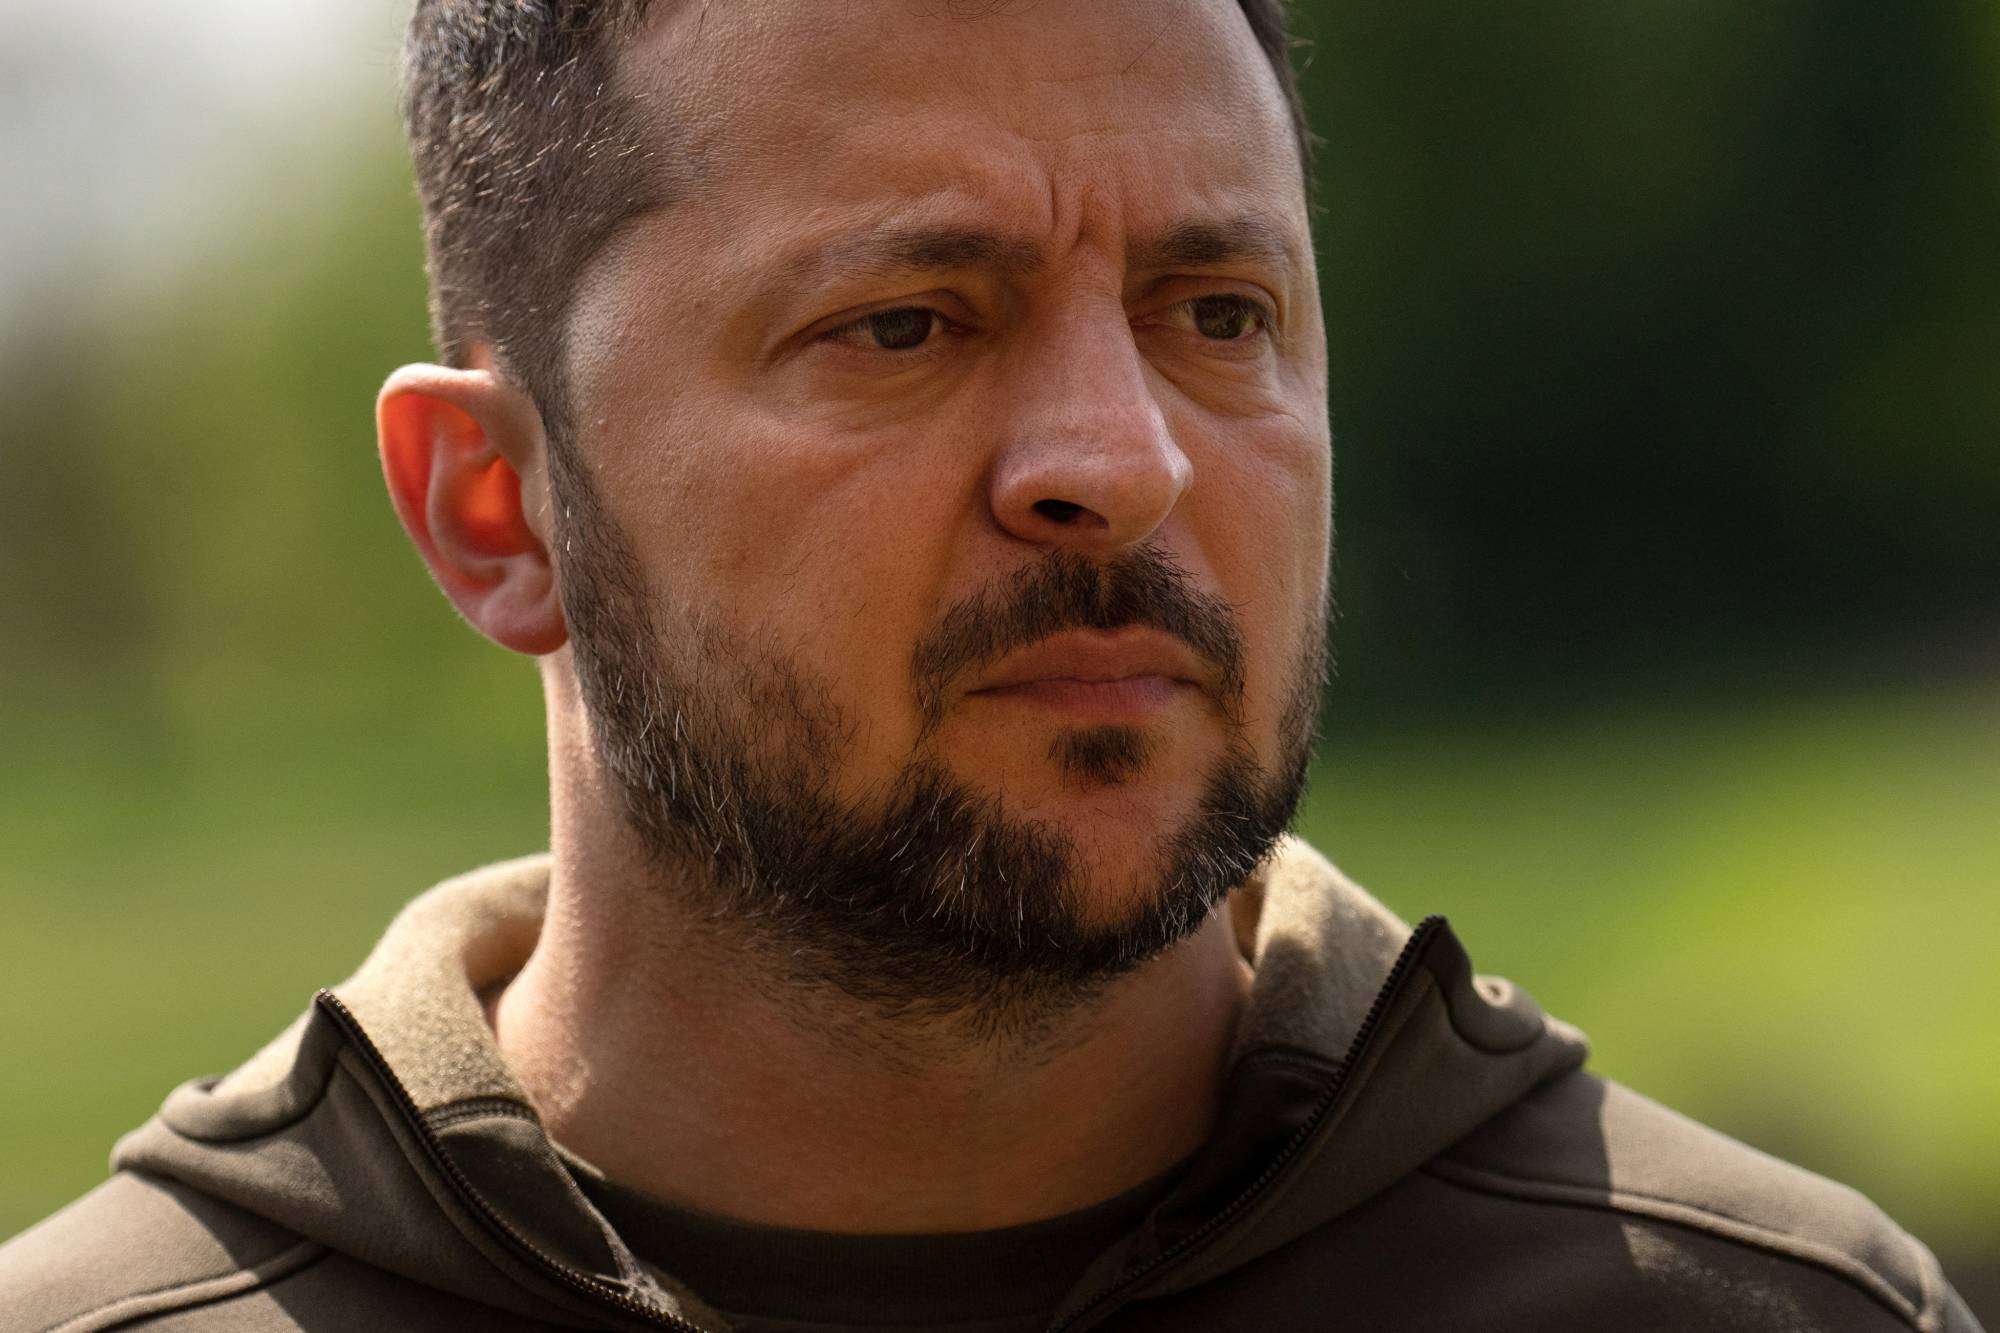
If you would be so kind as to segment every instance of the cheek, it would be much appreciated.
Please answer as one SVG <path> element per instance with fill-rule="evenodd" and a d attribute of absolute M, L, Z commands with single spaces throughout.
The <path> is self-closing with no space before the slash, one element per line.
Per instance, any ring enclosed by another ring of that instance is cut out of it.
<path fill-rule="evenodd" d="M 1325 428 L 1300 415 L 1272 413 L 1250 420 L 1225 422 L 1203 431 L 1190 451 L 1194 464 L 1194 483 L 1185 502 L 1202 528 L 1203 545 L 1217 562 L 1238 573 L 1263 596 L 1276 594 L 1285 602 L 1323 581 L 1331 526 L 1331 459 Z"/>
<path fill-rule="evenodd" d="M 826 423 L 805 424 L 719 403 L 703 414 L 701 438 L 674 438 L 651 478 L 634 477 L 653 504 L 648 522 L 658 587 L 691 613 L 716 615 L 740 637 L 794 655 L 830 691 L 833 703 L 854 723 L 864 769 L 867 751 L 906 747 L 915 734 L 916 717 L 908 655 L 946 595 L 979 496 L 980 464 L 956 433 L 936 428 L 848 430 Z"/>
<path fill-rule="evenodd" d="M 711 452 L 698 500 L 704 547 L 716 573 L 744 598 L 776 606 L 792 603 L 829 607 L 861 599 L 873 605 L 912 599 L 941 577 L 953 534 L 961 527 L 976 485 L 976 467 L 961 466 L 936 442 L 948 432 L 847 432 L 752 421 Z"/>
<path fill-rule="evenodd" d="M 1309 418 L 1276 414 L 1216 431 L 1196 457 L 1196 481 L 1187 498 L 1187 521 L 1227 597 L 1235 604 L 1248 651 L 1249 700 L 1253 733 L 1272 726 L 1289 697 L 1299 664 L 1311 637 L 1320 633 L 1319 619 L 1327 576 L 1331 527 L 1330 458 L 1325 427 L 1314 428 Z"/>

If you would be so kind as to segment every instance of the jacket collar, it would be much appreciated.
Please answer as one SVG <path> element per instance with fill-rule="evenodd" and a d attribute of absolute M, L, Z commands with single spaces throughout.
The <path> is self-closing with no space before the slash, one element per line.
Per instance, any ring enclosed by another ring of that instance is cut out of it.
<path fill-rule="evenodd" d="M 535 944 L 547 892 L 546 856 L 499 864 L 444 883 L 409 904 L 361 968 L 234 1074 L 177 1089 L 156 1119 L 120 1143 L 114 1164 L 173 1176 L 385 1268 L 487 1302 L 547 1317 L 622 1314 L 635 1326 L 720 1327 L 693 1294 L 652 1281 L 571 1180 L 494 1043 L 479 996 L 517 971 Z M 1064 1326 L 1080 1327 L 1125 1300 L 1184 1288 L 1271 1250 L 1384 1187 L 1550 1076 L 1583 1062 L 1583 1039 L 1506 983 L 1478 977 L 1440 918 L 1414 932 L 1302 842 L 1290 839 L 1230 903 L 1238 941 L 1256 972 L 1235 1047 L 1231 1087 L 1217 1134 L 1146 1226 L 1090 1269 L 1067 1308 Z M 368 1188 L 405 1224 L 383 1229 L 350 1204 L 357 1189 Z M 504 1292 L 491 1279 L 496 1264 L 511 1276 Z"/>

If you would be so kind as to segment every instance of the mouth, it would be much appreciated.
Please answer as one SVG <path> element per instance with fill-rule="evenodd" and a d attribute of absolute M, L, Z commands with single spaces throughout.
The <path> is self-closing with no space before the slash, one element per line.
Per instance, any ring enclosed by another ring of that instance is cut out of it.
<path fill-rule="evenodd" d="M 1169 706 L 1181 693 L 1195 689 L 1190 683 L 1156 675 L 1140 675 L 1105 681 L 1090 681 L 1062 678 L 1048 679 L 972 692 L 971 697 L 1035 707 L 1047 711 L 1083 717 L 1102 723 L 1118 720 L 1140 720 Z"/>
<path fill-rule="evenodd" d="M 968 692 L 969 699 L 1054 713 L 1075 721 L 1106 725 L 1121 721 L 1143 721 L 1204 689 L 1201 664 L 1186 646 L 1170 636 L 1147 628 L 1112 631 L 1076 631 L 1059 634 L 1003 659 Z"/>

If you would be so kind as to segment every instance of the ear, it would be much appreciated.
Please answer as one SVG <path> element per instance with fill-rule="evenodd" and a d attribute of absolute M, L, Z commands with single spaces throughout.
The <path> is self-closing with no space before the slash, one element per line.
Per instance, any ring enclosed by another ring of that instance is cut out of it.
<path fill-rule="evenodd" d="M 538 656 L 558 650 L 568 640 L 548 546 L 544 436 L 539 413 L 526 393 L 491 370 L 412 365 L 397 370 L 385 383 L 377 402 L 378 441 L 385 478 L 397 515 L 441 588 L 466 620 L 488 638 L 516 652 Z"/>

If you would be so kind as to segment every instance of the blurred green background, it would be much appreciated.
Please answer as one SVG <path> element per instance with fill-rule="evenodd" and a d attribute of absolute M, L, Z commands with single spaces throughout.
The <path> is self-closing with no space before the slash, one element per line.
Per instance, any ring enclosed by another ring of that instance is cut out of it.
<path fill-rule="evenodd" d="M 1990 1324 L 2000 1315 L 2000 213 L 2000 13 L 1989 3 L 1551 1 L 1471 7 L 1319 0 L 1300 22 L 1316 129 L 1339 491 L 1340 667 L 1304 831 L 1405 915 L 1448 912 L 1483 969 L 1509 974 L 1594 1036 L 1600 1069 L 1750 1141 L 1859 1186 L 1937 1248 Z M 533 670 L 465 631 L 427 582 L 381 496 L 369 412 L 384 372 L 427 353 L 416 212 L 392 112 L 400 7 L 385 0 L 171 6 L 171 21 L 130 0 L 75 17 L 5 0 L 0 130 L 13 197 L 0 225 L 0 913 L 0 1236 L 100 1179 L 108 1146 L 183 1078 L 230 1067 L 359 959 L 400 901 L 441 876 L 546 842 L 539 698 Z"/>

